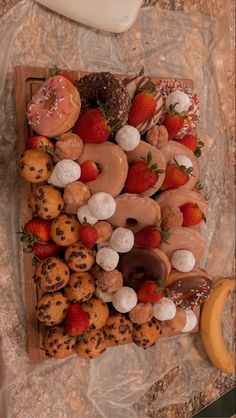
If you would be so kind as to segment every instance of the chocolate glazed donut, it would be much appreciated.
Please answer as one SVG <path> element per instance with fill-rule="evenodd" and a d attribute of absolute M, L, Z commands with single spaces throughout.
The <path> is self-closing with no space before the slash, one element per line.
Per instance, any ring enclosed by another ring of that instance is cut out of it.
<path fill-rule="evenodd" d="M 128 116 L 131 105 L 131 100 L 127 91 L 120 80 L 116 79 L 110 72 L 101 72 L 97 73 L 92 73 L 81 78 L 77 83 L 77 88 L 79 91 L 81 99 L 81 113 L 82 113 L 91 108 L 98 107 L 98 102 L 105 106 L 109 117 L 109 122 L 111 126 L 122 125 L 126 123 L 128 119 Z"/>
<path fill-rule="evenodd" d="M 188 308 L 192 308 L 199 305 L 205 301 L 211 291 L 213 284 L 212 280 L 208 276 L 206 271 L 199 269 L 195 269 L 187 273 L 174 272 L 169 276 L 168 280 L 173 282 L 166 287 L 169 291 L 169 296 L 177 306 L 184 309 Z"/>

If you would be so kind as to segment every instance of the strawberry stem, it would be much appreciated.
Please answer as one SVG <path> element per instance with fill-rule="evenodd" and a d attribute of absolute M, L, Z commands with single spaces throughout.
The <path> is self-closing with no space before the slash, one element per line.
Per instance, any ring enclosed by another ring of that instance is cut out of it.
<path fill-rule="evenodd" d="M 187 168 L 186 166 L 182 165 L 179 164 L 175 158 L 174 157 L 174 161 L 176 165 L 181 171 L 186 173 L 191 176 L 195 177 L 196 176 L 192 174 L 193 168 L 194 167 L 191 167 Z"/>

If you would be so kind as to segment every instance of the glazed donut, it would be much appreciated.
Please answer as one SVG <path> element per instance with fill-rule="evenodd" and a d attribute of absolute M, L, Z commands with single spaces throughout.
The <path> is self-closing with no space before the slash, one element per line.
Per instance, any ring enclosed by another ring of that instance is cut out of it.
<path fill-rule="evenodd" d="M 119 124 L 125 124 L 127 121 L 131 103 L 129 95 L 126 89 L 123 85 L 121 81 L 116 78 L 109 72 L 100 72 L 98 73 L 92 73 L 83 77 L 77 81 L 77 86 L 81 99 L 81 113 L 82 113 L 91 108 L 97 107 L 98 103 L 99 102 L 106 107 L 106 110 L 109 116 L 109 124 L 112 126 Z"/>
<path fill-rule="evenodd" d="M 188 250 L 192 252 L 195 258 L 196 266 L 199 266 L 204 253 L 205 246 L 205 242 L 201 235 L 196 230 L 186 227 L 176 227 L 168 229 L 170 236 L 167 243 L 163 241 L 162 242 L 159 247 L 159 250 L 165 253 L 168 258 L 171 259 L 172 254 L 177 250 L 183 249 Z"/>
<path fill-rule="evenodd" d="M 186 189 L 187 190 L 192 190 L 199 179 L 199 174 L 198 161 L 196 157 L 194 155 L 192 151 L 185 146 L 177 142 L 178 141 L 169 140 L 168 143 L 161 148 L 161 152 L 163 153 L 166 160 L 166 164 L 169 164 L 171 160 L 177 156 L 181 155 L 182 156 L 183 155 L 187 157 L 191 160 L 193 168 L 192 174 L 189 178 L 188 182 L 182 186 L 178 187 L 178 190 Z"/>
<path fill-rule="evenodd" d="M 139 90 L 150 90 L 157 85 L 148 77 L 138 76 L 131 76 L 123 79 L 122 82 L 126 88 L 128 92 L 131 99 L 131 101 Z M 136 126 L 140 133 L 144 133 L 147 131 L 158 122 L 164 110 L 164 104 L 161 92 L 156 88 L 156 91 L 153 95 L 157 103 L 156 109 L 154 115 L 143 123 Z"/>
<path fill-rule="evenodd" d="M 113 227 L 123 227 L 127 228 L 131 230 L 135 233 L 144 228 L 145 226 L 150 225 L 157 224 L 160 220 L 161 215 L 159 205 L 152 199 L 148 197 L 135 194 L 126 193 L 116 197 L 116 210 L 113 216 L 110 218 L 108 220 Z"/>
<path fill-rule="evenodd" d="M 167 286 L 169 293 L 169 297 L 173 300 L 176 305 L 183 309 L 192 308 L 199 305 L 204 302 L 207 298 L 212 288 L 213 284 L 206 271 L 199 269 L 195 269 L 187 273 L 174 272 L 169 275 L 168 281 L 172 283 Z"/>
<path fill-rule="evenodd" d="M 162 211 L 167 208 L 179 208 L 183 205 L 189 202 L 193 203 L 198 205 L 199 208 L 203 213 L 206 216 L 208 209 L 207 203 L 203 196 L 199 193 L 192 190 L 188 190 L 180 188 L 177 189 L 169 190 L 162 193 L 155 199 L 156 201 L 159 205 Z"/>
<path fill-rule="evenodd" d="M 78 118 L 80 111 L 80 107 L 81 105 L 79 92 L 73 84 L 64 77 L 60 75 L 56 75 L 56 76 L 49 78 L 36 92 L 33 96 L 29 104 L 27 114 L 29 124 L 34 131 L 41 135 L 51 138 L 64 133 L 71 129 Z"/>
<path fill-rule="evenodd" d="M 128 165 L 127 158 L 123 150 L 117 145 L 110 142 L 106 142 L 98 144 L 84 144 L 82 153 L 77 161 L 80 165 L 87 160 L 91 160 L 98 164 L 101 171 L 98 176 L 97 179 L 86 183 L 90 189 L 93 194 L 100 192 L 105 192 L 109 194 L 114 197 L 120 193 L 124 186 L 128 171 Z"/>
<path fill-rule="evenodd" d="M 150 152 L 152 156 L 152 161 L 151 159 L 150 165 L 157 164 L 158 169 L 160 169 L 165 170 L 166 168 L 165 156 L 161 152 L 151 145 L 143 141 L 140 141 L 139 145 L 133 150 L 126 153 L 129 164 L 138 161 L 143 158 L 147 158 L 148 153 Z M 162 174 L 158 174 L 157 183 L 156 181 L 155 185 L 143 192 L 142 195 L 151 196 L 160 188 L 163 182 L 165 177 L 165 173 L 160 173 Z"/>
<path fill-rule="evenodd" d="M 130 252 L 121 254 L 120 255 L 119 263 L 117 268 L 122 274 L 125 286 L 129 286 L 138 290 L 144 280 L 155 280 L 160 279 L 164 284 L 170 272 L 171 268 L 170 262 L 166 256 L 159 249 L 149 250 L 145 248 L 138 247 L 134 247 Z"/>

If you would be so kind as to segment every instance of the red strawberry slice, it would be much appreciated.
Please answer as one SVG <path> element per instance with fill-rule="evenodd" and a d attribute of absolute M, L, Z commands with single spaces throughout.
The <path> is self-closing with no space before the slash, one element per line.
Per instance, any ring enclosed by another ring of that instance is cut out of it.
<path fill-rule="evenodd" d="M 26 143 L 26 146 L 31 149 L 36 149 L 47 152 L 48 153 L 52 155 L 54 154 L 54 143 L 46 137 L 36 135 L 29 137 Z"/>
<path fill-rule="evenodd" d="M 23 232 L 20 232 L 21 236 L 21 241 L 26 243 L 32 245 L 37 242 L 45 242 L 49 241 L 50 236 L 50 232 L 51 220 L 46 220 L 36 217 L 37 218 L 33 218 L 26 223 L 23 229 Z"/>
<path fill-rule="evenodd" d="M 69 307 L 67 312 L 66 321 L 66 331 L 68 335 L 73 336 L 79 336 L 81 335 L 88 330 L 89 324 L 89 318 L 88 314 L 84 311 L 80 304 L 76 303 L 72 303 Z"/>
<path fill-rule="evenodd" d="M 179 187 L 187 183 L 189 179 L 189 175 L 193 175 L 192 174 L 193 167 L 186 168 L 185 166 L 180 165 L 176 162 L 174 163 L 170 163 L 167 168 L 165 178 L 163 183 L 161 187 L 161 190 L 165 190 L 174 189 Z"/>
<path fill-rule="evenodd" d="M 151 89 L 150 92 L 143 91 L 136 94 L 133 100 L 128 119 L 128 124 L 133 126 L 135 127 L 144 122 L 152 116 L 156 110 L 157 102 L 154 97 L 153 94 L 156 90 L 156 89 L 155 85 L 152 91 Z"/>
<path fill-rule="evenodd" d="M 160 228 L 158 229 L 156 225 L 150 225 L 145 227 L 145 228 L 134 234 L 135 244 L 146 248 L 153 249 L 158 247 L 161 243 L 163 241 L 167 242 L 169 238 L 169 234 L 167 231 Z"/>
<path fill-rule="evenodd" d="M 183 221 L 182 225 L 186 227 L 197 225 L 203 220 L 206 221 L 206 219 L 203 213 L 200 209 L 198 205 L 191 202 L 188 202 L 180 207 L 180 210 L 183 214 Z"/>
<path fill-rule="evenodd" d="M 103 142 L 107 140 L 111 132 L 108 122 L 102 110 L 98 108 L 94 109 L 90 109 L 82 114 L 74 125 L 73 132 L 80 136 L 80 137 L 84 143 L 99 143 Z"/>
<path fill-rule="evenodd" d="M 59 254 L 62 249 L 62 247 L 58 246 L 54 241 L 50 240 L 46 243 L 35 243 L 32 250 L 34 253 L 35 257 L 41 260 L 47 259 L 49 257 L 53 257 L 59 255 Z"/>
<path fill-rule="evenodd" d="M 202 154 L 201 148 L 204 146 L 204 142 L 197 140 L 199 139 L 195 136 L 190 134 L 187 134 L 182 137 L 182 138 L 176 140 L 180 143 L 188 148 L 194 152 L 195 156 L 200 157 Z"/>
<path fill-rule="evenodd" d="M 174 104 L 176 105 L 170 105 L 169 110 L 168 108 L 168 113 L 166 113 L 163 123 L 167 130 L 168 131 L 169 139 L 170 140 L 174 139 L 184 125 L 184 119 L 186 119 L 186 117 L 185 112 L 179 113 L 175 110 L 175 106 L 179 103 Z"/>
<path fill-rule="evenodd" d="M 80 239 L 85 246 L 90 249 L 92 249 L 97 240 L 98 236 L 98 232 L 97 232 L 96 228 L 88 224 L 82 224 L 79 229 L 79 233 Z"/>
<path fill-rule="evenodd" d="M 138 301 L 143 303 L 147 303 L 152 302 L 150 303 L 156 302 L 163 298 L 165 294 L 163 289 L 156 282 L 147 280 L 142 284 L 137 293 L 138 299 Z"/>
<path fill-rule="evenodd" d="M 94 161 L 90 160 L 87 160 L 83 162 L 80 167 L 81 168 L 81 172 L 80 181 L 84 182 L 84 183 L 95 180 L 99 174 L 99 170 L 98 167 Z"/>

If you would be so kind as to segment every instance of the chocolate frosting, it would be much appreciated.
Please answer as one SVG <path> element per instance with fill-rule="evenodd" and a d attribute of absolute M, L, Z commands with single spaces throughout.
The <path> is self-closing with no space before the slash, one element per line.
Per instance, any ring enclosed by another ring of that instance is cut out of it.
<path fill-rule="evenodd" d="M 169 285 L 167 288 L 170 294 L 170 298 L 173 300 L 176 305 L 184 309 L 199 305 L 205 300 L 206 300 L 211 290 L 213 283 L 209 278 L 199 276 L 195 275 L 196 276 L 189 276 L 178 280 Z"/>
<path fill-rule="evenodd" d="M 124 285 L 129 286 L 135 289 L 139 288 L 143 281 L 148 280 L 160 280 L 164 282 L 167 274 L 166 267 L 164 263 L 160 257 L 147 249 L 144 248 L 134 247 L 129 253 L 120 254 L 120 259 L 117 269 L 122 273 L 124 281 Z"/>

